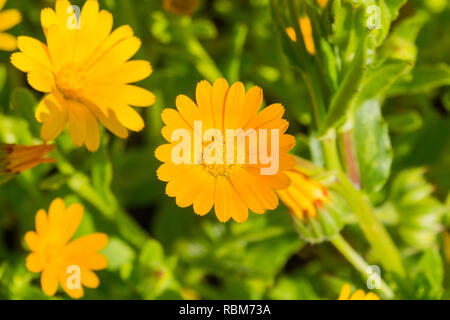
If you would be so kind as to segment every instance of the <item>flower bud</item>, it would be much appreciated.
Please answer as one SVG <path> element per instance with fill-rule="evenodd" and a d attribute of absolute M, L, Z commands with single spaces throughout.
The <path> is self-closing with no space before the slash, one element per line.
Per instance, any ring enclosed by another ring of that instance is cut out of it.
<path fill-rule="evenodd" d="M 56 160 L 44 157 L 54 149 L 54 145 L 46 145 L 46 144 L 34 146 L 23 146 L 11 144 L 0 144 L 0 183 L 7 181 L 15 175 L 27 170 L 31 169 L 40 164 L 45 163 L 52 163 Z"/>
<path fill-rule="evenodd" d="M 291 185 L 287 190 L 278 190 L 279 199 L 289 208 L 296 228 L 301 237 L 305 240 L 311 243 L 317 243 L 325 241 L 332 238 L 340 232 L 344 225 L 344 215 L 348 210 L 345 203 L 338 194 L 328 189 L 318 181 L 308 177 L 298 166 L 292 170 L 288 171 L 287 174 L 291 180 Z"/>

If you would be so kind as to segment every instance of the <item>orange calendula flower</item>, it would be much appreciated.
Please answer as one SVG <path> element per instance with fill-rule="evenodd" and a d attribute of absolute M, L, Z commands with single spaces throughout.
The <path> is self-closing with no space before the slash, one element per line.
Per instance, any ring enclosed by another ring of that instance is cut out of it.
<path fill-rule="evenodd" d="M 338 300 L 380 300 L 380 299 L 375 293 L 371 292 L 367 293 L 367 294 L 362 290 L 360 289 L 356 291 L 351 295 L 351 288 L 349 284 L 345 284 L 342 288 Z"/>
<path fill-rule="evenodd" d="M 295 167 L 295 158 L 287 152 L 295 145 L 295 137 L 285 134 L 290 123 L 283 119 L 284 107 L 279 104 L 273 104 L 258 112 L 263 100 L 263 90 L 256 86 L 247 91 L 241 82 L 236 82 L 230 87 L 226 79 L 219 79 L 212 85 L 206 81 L 199 82 L 196 91 L 196 103 L 183 94 L 176 98 L 176 109 L 164 109 L 162 116 L 165 126 L 162 130 L 163 137 L 170 143 L 158 147 L 155 153 L 157 158 L 163 163 L 157 171 L 158 179 L 168 183 L 166 189 L 167 196 L 175 197 L 178 206 L 185 207 L 192 205 L 195 213 L 204 216 L 214 207 L 217 218 L 223 223 L 232 218 L 239 223 L 247 220 L 249 209 L 255 213 L 262 214 L 267 210 L 274 210 L 278 205 L 278 198 L 274 190 L 287 188 L 291 182 L 285 171 Z M 186 142 L 189 148 L 183 149 L 183 163 L 175 159 L 180 152 L 180 136 L 187 136 Z M 268 153 L 272 159 L 266 162 Z"/>
<path fill-rule="evenodd" d="M 322 206 L 330 201 L 327 189 L 318 182 L 311 179 L 302 173 L 300 169 L 294 167 L 294 169 L 286 172 L 286 173 L 292 182 L 289 188 L 285 190 L 281 190 L 277 191 L 280 198 L 290 209 L 293 214 L 300 220 L 304 220 L 306 216 L 314 218 L 317 217 L 317 207 Z"/>
<path fill-rule="evenodd" d="M 147 78 L 153 72 L 149 62 L 139 60 L 129 61 L 140 48 L 142 42 L 133 35 L 131 27 L 127 25 L 120 27 L 112 32 L 113 18 L 111 14 L 104 10 L 99 11 L 98 0 L 86 0 L 79 18 L 68 0 L 57 0 L 55 10 L 48 8 L 41 11 L 41 22 L 47 41 L 47 45 L 35 39 L 24 36 L 18 38 L 18 45 L 20 52 L 14 53 L 11 57 L 12 64 L 28 74 L 28 82 L 35 89 L 47 94 L 36 110 L 36 119 L 42 123 L 41 138 L 46 141 L 55 139 L 68 124 L 73 143 L 78 146 L 85 144 L 88 150 L 95 151 L 99 148 L 100 138 L 99 121 L 119 138 L 127 138 L 128 130 L 141 131 L 144 127 L 144 122 L 140 115 L 130 106 L 143 107 L 153 105 L 155 98 L 151 92 L 130 84 Z"/>
<path fill-rule="evenodd" d="M 300 17 L 299 20 L 299 27 L 303 37 L 306 49 L 311 55 L 315 55 L 316 52 L 315 47 L 312 29 L 311 23 L 309 18 L 305 16 L 306 17 Z M 289 37 L 293 42 L 297 42 L 297 36 L 294 28 L 292 27 L 288 27 L 285 31 Z"/>
<path fill-rule="evenodd" d="M 99 279 L 93 271 L 107 268 L 107 258 L 98 252 L 108 244 L 108 236 L 102 233 L 95 233 L 70 241 L 79 226 L 82 219 L 84 208 L 78 204 L 74 204 L 67 208 L 63 200 L 58 198 L 51 203 L 48 214 L 43 210 L 38 211 L 35 219 L 36 231 L 26 232 L 25 241 L 32 253 L 27 256 L 26 266 L 29 271 L 37 273 L 41 271 L 41 285 L 45 294 L 52 296 L 56 293 L 59 283 L 65 292 L 73 298 L 81 298 L 84 294 L 83 286 L 96 289 L 99 285 Z"/>
<path fill-rule="evenodd" d="M 165 10 L 174 14 L 181 15 L 192 15 L 199 5 L 200 4 L 200 0 L 163 0 L 163 5 Z"/>
<path fill-rule="evenodd" d="M 16 37 L 4 32 L 15 26 L 21 22 L 21 15 L 19 11 L 15 9 L 12 9 L 1 11 L 6 4 L 6 0 L 0 0 L 0 50 L 7 51 L 13 51 L 17 49 L 16 41 Z"/>
<path fill-rule="evenodd" d="M 49 153 L 54 150 L 54 145 L 46 145 L 46 144 L 34 146 L 23 146 L 11 144 L 0 144 L 0 176 L 18 174 L 22 172 L 33 168 L 40 164 L 47 163 L 55 163 L 54 159 L 44 157 Z"/>

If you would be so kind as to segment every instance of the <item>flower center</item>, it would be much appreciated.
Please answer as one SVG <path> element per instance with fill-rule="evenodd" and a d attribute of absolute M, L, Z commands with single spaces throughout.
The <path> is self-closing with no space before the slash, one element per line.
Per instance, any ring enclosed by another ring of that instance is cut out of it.
<path fill-rule="evenodd" d="M 203 166 L 209 174 L 213 175 L 214 177 L 223 176 L 227 178 L 229 178 L 232 172 L 233 168 L 237 166 L 238 165 L 230 164 L 203 164 Z"/>
<path fill-rule="evenodd" d="M 223 145 L 223 150 L 222 154 L 217 157 L 214 155 L 216 162 L 211 164 L 205 163 L 204 158 L 202 164 L 204 169 L 209 173 L 215 177 L 222 176 L 229 178 L 234 168 L 245 167 L 246 164 L 238 163 L 238 154 L 244 152 L 244 156 L 246 151 L 238 150 L 236 143 L 235 142 L 234 149 L 234 159 L 231 163 L 227 163 L 227 154 L 226 141 Z M 205 150 L 205 144 L 204 147 Z"/>
<path fill-rule="evenodd" d="M 87 86 L 87 74 L 86 69 L 82 66 L 71 63 L 62 68 L 56 75 L 56 85 L 58 89 L 62 92 L 65 98 L 72 100 L 80 100 L 83 95 L 83 91 Z"/>

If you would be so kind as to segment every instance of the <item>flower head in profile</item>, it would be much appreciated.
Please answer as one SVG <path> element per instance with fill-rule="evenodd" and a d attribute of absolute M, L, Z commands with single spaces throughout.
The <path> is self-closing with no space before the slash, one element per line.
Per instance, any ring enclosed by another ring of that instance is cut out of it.
<path fill-rule="evenodd" d="M 1 11 L 6 4 L 6 0 L 0 0 L 0 50 L 5 51 L 13 51 L 17 49 L 16 41 L 16 37 L 4 32 L 15 26 L 21 22 L 21 15 L 19 11 L 15 9 L 12 9 Z"/>
<path fill-rule="evenodd" d="M 371 292 L 367 293 L 367 294 L 362 290 L 360 289 L 351 294 L 351 288 L 350 284 L 346 284 L 342 287 L 338 300 L 380 300 L 380 298 L 375 293 Z"/>
<path fill-rule="evenodd" d="M 45 294 L 52 296 L 56 293 L 59 284 L 68 295 L 73 298 L 81 298 L 84 294 L 83 286 L 96 289 L 99 285 L 99 279 L 93 271 L 106 268 L 107 264 L 106 257 L 97 252 L 107 246 L 108 236 L 102 233 L 95 233 L 70 241 L 78 228 L 82 219 L 84 208 L 78 204 L 74 204 L 67 208 L 63 200 L 58 198 L 51 203 L 48 214 L 43 210 L 38 211 L 35 218 L 36 230 L 26 233 L 25 241 L 32 253 L 28 255 L 26 262 L 27 269 L 32 272 L 41 273 L 41 285 Z"/>
<path fill-rule="evenodd" d="M 306 176 L 298 167 L 288 171 L 286 173 L 292 182 L 289 188 L 277 191 L 281 201 L 287 205 L 296 218 L 304 221 L 306 217 L 317 218 L 317 208 L 322 206 L 330 201 L 328 192 L 326 188 L 318 182 Z"/>
<path fill-rule="evenodd" d="M 163 6 L 165 10 L 174 14 L 179 15 L 192 15 L 199 5 L 200 4 L 200 0 L 163 0 Z"/>
<path fill-rule="evenodd" d="M 299 26 L 304 42 L 306 49 L 310 55 L 315 55 L 316 51 L 314 41 L 313 33 L 310 19 L 306 16 L 299 18 Z M 297 35 L 295 29 L 292 27 L 288 27 L 285 31 L 289 37 L 293 42 L 297 42 Z"/>
<path fill-rule="evenodd" d="M 77 146 L 86 145 L 88 150 L 95 151 L 99 148 L 100 136 L 98 121 L 110 131 L 120 138 L 127 138 L 128 130 L 139 131 L 144 128 L 143 118 L 130 106 L 145 107 L 153 104 L 155 98 L 153 94 L 146 90 L 130 84 L 147 78 L 153 72 L 148 61 L 130 60 L 141 46 L 141 41 L 133 35 L 131 27 L 127 25 L 120 27 L 113 31 L 113 16 L 105 10 L 99 11 L 98 0 L 87 0 L 82 9 L 79 18 L 68 0 L 57 0 L 55 10 L 48 8 L 41 11 L 41 23 L 46 37 L 47 45 L 33 38 L 24 36 L 18 38 L 18 47 L 20 51 L 11 55 L 11 61 L 14 66 L 28 74 L 28 83 L 35 89 L 46 94 L 36 111 L 36 119 L 42 123 L 41 136 L 44 141 L 54 140 L 68 124 L 72 141 Z"/>
<path fill-rule="evenodd" d="M 32 146 L 24 146 L 12 144 L 0 144 L 0 180 L 3 180 L 3 177 L 12 176 L 33 168 L 44 163 L 52 163 L 56 161 L 50 158 L 46 158 L 46 155 L 54 149 L 54 145 L 45 145 L 47 144 Z"/>
<path fill-rule="evenodd" d="M 166 192 L 170 197 L 175 197 L 178 206 L 185 207 L 192 205 L 195 213 L 199 215 L 206 215 L 214 207 L 217 218 L 224 223 L 231 218 L 238 222 L 247 221 L 249 209 L 255 213 L 262 214 L 267 210 L 274 210 L 278 205 L 278 198 L 274 190 L 285 189 L 291 182 L 285 171 L 291 169 L 295 164 L 295 158 L 287 152 L 295 145 L 294 137 L 286 134 L 289 123 L 283 119 L 284 109 L 281 104 L 273 104 L 259 111 L 263 100 L 263 90 L 256 86 L 247 91 L 241 82 L 236 82 L 230 87 L 226 79 L 219 79 L 212 85 L 206 81 L 199 82 L 196 89 L 196 103 L 183 94 L 176 98 L 176 109 L 164 109 L 162 116 L 165 126 L 162 130 L 163 137 L 170 143 L 157 147 L 156 156 L 163 163 L 157 171 L 158 178 L 167 183 Z M 182 146 L 189 146 L 180 150 L 180 139 Z M 178 154 L 186 161 L 179 161 Z"/>

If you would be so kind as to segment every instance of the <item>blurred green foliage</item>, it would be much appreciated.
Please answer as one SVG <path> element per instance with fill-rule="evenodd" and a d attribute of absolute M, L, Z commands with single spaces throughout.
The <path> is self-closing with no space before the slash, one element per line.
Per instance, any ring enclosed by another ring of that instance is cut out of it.
<path fill-rule="evenodd" d="M 365 283 L 358 273 L 328 242 L 311 247 L 297 236 L 286 208 L 282 205 L 275 211 L 262 216 L 252 215 L 245 224 L 219 223 L 212 213 L 205 217 L 196 216 L 191 208 L 181 209 L 164 192 L 164 184 L 157 180 L 155 172 L 159 165 L 153 151 L 162 142 L 160 113 L 163 108 L 173 107 L 178 93 L 194 97 L 195 83 L 204 79 L 212 81 L 223 75 L 230 81 L 243 81 L 246 86 L 259 85 L 264 89 L 265 104 L 280 102 L 287 108 L 286 116 L 290 122 L 289 132 L 297 137 L 296 154 L 322 165 L 324 160 L 314 147 L 312 105 L 302 73 L 291 67 L 294 52 L 289 53 L 287 39 L 276 27 L 269 0 L 205 0 L 192 17 L 181 17 L 165 12 L 159 0 L 104 0 L 100 5 L 113 13 L 115 26 L 130 24 L 144 44 L 137 57 L 151 62 L 155 72 L 140 84 L 157 95 L 157 104 L 141 112 L 146 120 L 145 130 L 123 141 L 104 132 L 101 149 L 95 154 L 74 147 L 67 132 L 57 139 L 56 165 L 41 165 L 0 187 L 0 299 L 46 299 L 40 288 L 38 276 L 25 270 L 26 245 L 23 240 L 25 232 L 34 228 L 34 215 L 39 208 L 47 208 L 54 198 L 63 197 L 67 203 L 82 202 L 86 211 L 77 236 L 97 231 L 107 233 L 111 240 L 104 252 L 109 261 L 109 269 L 99 272 L 101 284 L 97 290 L 86 290 L 86 299 L 335 299 L 344 281 L 364 289 Z M 358 17 L 352 10 L 351 1 L 345 1 L 337 16 L 332 41 L 340 48 L 342 55 L 336 55 L 329 43 L 325 21 L 313 21 L 325 36 L 314 39 L 325 63 L 328 90 L 337 90 L 338 82 L 348 81 L 342 92 L 352 92 L 354 138 L 362 186 L 377 208 L 377 213 L 399 243 L 411 281 L 399 285 L 397 298 L 433 299 L 450 298 L 449 261 L 442 258 L 441 232 L 450 227 L 449 201 L 445 204 L 450 187 L 450 7 L 445 0 L 429 0 L 391 1 L 366 1 L 384 4 L 382 12 L 393 22 L 391 30 L 378 30 L 372 48 L 378 52 L 376 64 L 367 70 L 366 57 L 348 56 L 362 44 L 355 40 L 363 31 L 351 26 Z M 0 142 L 30 145 L 39 141 L 40 126 L 34 118 L 34 111 L 41 96 L 28 87 L 24 75 L 10 65 L 8 53 L 0 52 Z M 53 5 L 54 1 L 16 0 L 6 4 L 21 10 L 24 21 L 11 32 L 43 39 L 39 18 L 41 8 Z M 350 220 L 342 233 L 370 263 L 373 255 L 355 220 Z M 326 123 L 331 127 L 343 120 L 349 94 L 342 94 L 327 102 L 333 110 Z M 337 64 L 349 74 L 346 80 L 337 71 Z M 361 90 L 354 91 L 357 83 L 362 83 Z M 56 298 L 68 298 L 61 292 Z"/>

